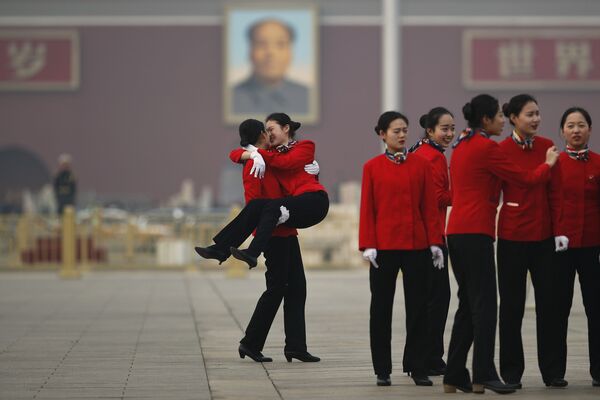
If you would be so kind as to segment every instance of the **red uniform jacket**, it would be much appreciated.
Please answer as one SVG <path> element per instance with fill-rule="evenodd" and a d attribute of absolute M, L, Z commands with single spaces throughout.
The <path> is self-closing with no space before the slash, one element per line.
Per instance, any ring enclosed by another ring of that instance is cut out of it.
<path fill-rule="evenodd" d="M 564 233 L 569 239 L 569 248 L 600 246 L 600 154 L 589 151 L 589 160 L 585 162 L 572 159 L 565 152 L 561 153 L 559 160 L 562 178 L 563 202 L 562 226 L 564 227 Z"/>
<path fill-rule="evenodd" d="M 539 241 L 547 239 L 552 236 L 562 235 L 560 223 L 562 199 L 561 188 L 560 168 L 556 166 L 551 169 L 551 178 L 549 182 L 527 187 L 523 187 L 508 181 L 502 181 L 503 203 L 500 212 L 498 223 L 498 238 L 514 241 Z M 533 170 L 542 163 L 544 163 L 547 149 L 555 145 L 552 141 L 544 137 L 536 136 L 531 150 L 525 150 L 509 136 L 498 145 L 508 157 L 511 162 L 527 170 Z"/>
<path fill-rule="evenodd" d="M 254 199 L 266 198 L 271 199 L 284 197 L 285 195 L 281 186 L 271 171 L 265 169 L 265 175 L 263 179 L 256 178 L 249 173 L 253 164 L 253 160 L 247 160 L 244 164 L 242 175 L 243 179 L 244 191 L 245 199 L 246 203 Z M 297 229 L 282 225 L 275 228 L 272 234 L 274 236 L 284 237 L 297 235 Z M 238 163 L 242 162 L 241 157 L 245 149 L 237 149 L 230 152 L 230 158 L 233 162 Z"/>
<path fill-rule="evenodd" d="M 548 181 L 550 177 L 550 168 L 545 162 L 532 171 L 523 170 L 511 162 L 501 150 L 497 143 L 476 133 L 472 137 L 464 140 L 455 149 L 452 155 L 450 165 L 450 174 L 452 197 L 452 209 L 448 220 L 447 234 L 485 234 L 495 239 L 495 220 L 502 180 L 525 186 Z"/>
<path fill-rule="evenodd" d="M 364 165 L 362 183 L 359 231 L 359 250 L 370 248 L 381 250 L 418 250 L 425 249 L 432 245 L 439 245 L 443 243 L 439 222 L 439 217 L 435 191 L 428 162 L 419 156 L 412 154 L 408 154 L 406 161 L 398 165 L 382 154 L 370 160 Z"/>
<path fill-rule="evenodd" d="M 439 214 L 440 228 L 442 233 L 445 233 L 447 209 L 452 203 L 449 181 L 447 161 L 443 153 L 426 143 L 416 148 L 415 153 L 429 161 L 436 195 Z"/>
<path fill-rule="evenodd" d="M 272 172 L 284 188 L 286 193 L 292 196 L 296 196 L 308 192 L 325 191 L 325 189 L 318 181 L 317 177 L 308 173 L 304 170 L 304 165 L 312 163 L 315 159 L 315 146 L 314 142 L 307 140 L 303 140 L 297 142 L 289 151 L 282 153 L 272 150 L 265 150 L 259 149 L 259 153 L 263 156 L 267 166 L 268 171 L 270 167 Z"/>

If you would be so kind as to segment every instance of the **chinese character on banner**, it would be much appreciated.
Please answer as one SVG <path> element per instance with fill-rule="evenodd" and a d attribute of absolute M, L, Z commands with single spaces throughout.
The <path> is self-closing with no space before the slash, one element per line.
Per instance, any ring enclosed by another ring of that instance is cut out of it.
<path fill-rule="evenodd" d="M 511 41 L 501 44 L 498 48 L 499 71 L 501 78 L 509 78 L 513 76 L 530 76 L 533 71 L 533 46 L 528 42 Z"/>
<path fill-rule="evenodd" d="M 600 29 L 586 29 L 558 28 L 554 29 L 465 29 L 463 33 L 463 84 L 469 90 L 510 89 L 523 89 L 550 90 L 563 89 L 596 90 L 600 89 Z"/>
<path fill-rule="evenodd" d="M 593 66 L 591 59 L 591 47 L 589 42 L 585 41 L 559 41 L 556 44 L 557 75 L 561 78 L 567 78 L 573 66 L 579 78 L 587 78 Z"/>
<path fill-rule="evenodd" d="M 12 30 L 0 29 L 0 90 L 16 91 L 21 90 L 69 90 L 76 89 L 79 85 L 79 42 L 77 32 L 69 30 L 28 30 L 18 29 Z"/>

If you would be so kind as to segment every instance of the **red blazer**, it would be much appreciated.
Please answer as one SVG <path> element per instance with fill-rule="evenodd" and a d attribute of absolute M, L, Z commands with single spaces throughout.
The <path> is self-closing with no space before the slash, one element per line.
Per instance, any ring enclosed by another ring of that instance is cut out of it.
<path fill-rule="evenodd" d="M 441 232 L 445 233 L 447 208 L 452 205 L 452 199 L 450 189 L 447 161 L 443 153 L 426 143 L 417 148 L 414 153 L 424 158 L 429 161 L 437 200 L 440 228 Z"/>
<path fill-rule="evenodd" d="M 502 179 L 522 186 L 526 186 L 548 181 L 550 177 L 550 168 L 545 162 L 532 171 L 524 170 L 513 164 L 501 150 L 497 143 L 476 133 L 472 137 L 464 140 L 453 151 L 450 164 L 450 175 L 453 206 L 449 218 L 446 234 L 485 234 L 495 239 L 495 221 Z"/>
<path fill-rule="evenodd" d="M 244 164 L 242 175 L 244 188 L 245 199 L 246 203 L 254 199 L 266 198 L 271 199 L 280 198 L 285 196 L 282 188 L 272 172 L 265 170 L 265 175 L 263 179 L 259 179 L 249 174 L 253 164 L 253 160 L 247 160 Z M 272 234 L 274 236 L 284 237 L 297 235 L 297 229 L 282 225 L 275 228 Z M 235 163 L 241 163 L 241 156 L 245 150 L 243 149 L 237 149 L 230 152 L 230 159 Z"/>
<path fill-rule="evenodd" d="M 560 154 L 559 163 L 562 175 L 563 205 L 562 224 L 564 228 L 564 233 L 569 239 L 569 248 L 600 246 L 600 154 L 589 151 L 589 158 L 587 162 L 572 159 L 564 152 Z"/>
<path fill-rule="evenodd" d="M 551 178 L 549 182 L 527 187 L 523 187 L 509 181 L 502 181 L 503 202 L 498 219 L 498 238 L 514 241 L 539 241 L 547 239 L 552 236 L 562 235 L 560 221 L 562 202 L 560 169 L 558 166 L 551 169 Z M 531 150 L 525 150 L 512 139 L 511 135 L 498 144 L 512 163 L 528 170 L 533 170 L 542 163 L 544 163 L 547 149 L 554 145 L 553 141 L 540 136 L 536 136 Z"/>
<path fill-rule="evenodd" d="M 304 171 L 304 165 L 311 163 L 315 160 L 315 146 L 314 142 L 307 140 L 303 140 L 297 142 L 288 152 L 282 153 L 272 150 L 265 150 L 259 149 L 259 152 L 263 157 L 267 165 L 267 171 L 270 167 L 273 173 L 284 188 L 285 192 L 292 196 L 296 196 L 308 192 L 325 191 L 325 189 L 318 181 L 317 177 Z"/>
<path fill-rule="evenodd" d="M 359 231 L 359 250 L 370 248 L 381 250 L 416 250 L 425 249 L 432 245 L 439 245 L 443 243 L 435 191 L 429 165 L 425 159 L 411 153 L 403 164 L 395 164 L 383 154 L 371 159 L 364 165 L 362 183 Z"/>

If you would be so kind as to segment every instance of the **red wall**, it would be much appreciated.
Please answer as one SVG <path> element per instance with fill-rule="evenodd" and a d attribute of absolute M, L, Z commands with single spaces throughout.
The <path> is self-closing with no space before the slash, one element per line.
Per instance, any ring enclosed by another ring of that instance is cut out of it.
<path fill-rule="evenodd" d="M 198 187 L 209 183 L 216 189 L 220 169 L 228 163 L 227 154 L 237 143 L 237 129 L 223 124 L 221 108 L 222 100 L 222 29 L 213 27 L 84 27 L 79 29 L 81 45 L 81 88 L 74 92 L 0 93 L 0 147 L 17 144 L 36 152 L 52 168 L 59 153 L 68 152 L 74 156 L 74 165 L 82 190 L 107 194 L 122 193 L 147 195 L 160 201 L 178 190 L 183 179 L 191 177 Z M 352 179 L 359 180 L 363 162 L 379 152 L 379 143 L 372 129 L 380 112 L 380 30 L 376 27 L 328 27 L 321 27 L 321 123 L 302 129 L 303 137 L 316 140 L 322 180 L 332 192 L 338 182 Z M 463 90 L 461 79 L 461 28 L 406 27 L 403 31 L 403 109 L 415 124 L 421 114 L 434 106 L 443 105 L 455 111 L 459 127 L 463 127 L 459 108 L 476 93 Z M 573 104 L 583 105 L 598 119 L 595 107 L 600 101 L 599 93 L 531 92 L 539 98 L 543 117 L 542 132 L 547 136 L 557 139 L 558 121 L 563 110 Z M 503 102 L 515 92 L 494 92 Z M 415 125 L 411 133 L 415 141 L 420 132 Z M 595 136 L 592 145 L 598 152 L 600 140 Z"/>

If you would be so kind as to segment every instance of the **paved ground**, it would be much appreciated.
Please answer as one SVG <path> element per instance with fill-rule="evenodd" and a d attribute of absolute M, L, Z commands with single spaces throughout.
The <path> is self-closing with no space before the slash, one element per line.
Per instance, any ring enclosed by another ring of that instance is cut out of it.
<path fill-rule="evenodd" d="M 274 357 L 275 362 L 263 365 L 239 358 L 236 351 L 238 342 L 264 284 L 261 271 L 253 271 L 247 279 L 227 279 L 219 272 L 91 272 L 78 281 L 62 281 L 53 273 L 0 273 L 0 399 L 150 399 L 378 399 L 463 397 L 468 395 L 443 395 L 440 378 L 434 378 L 434 388 L 415 387 L 411 380 L 398 372 L 392 376 L 393 387 L 381 388 L 375 386 L 371 368 L 368 340 L 368 278 L 366 270 L 336 271 L 314 271 L 307 274 L 309 292 L 307 311 L 309 350 L 324 359 L 318 364 L 287 363 L 282 355 L 283 340 L 281 315 L 276 319 L 264 353 Z M 524 327 L 526 347 L 527 367 L 523 390 L 516 396 L 528 399 L 557 398 L 600 399 L 600 389 L 592 388 L 588 373 L 586 325 L 578 292 L 570 326 L 569 388 L 565 390 L 543 388 L 536 366 L 533 310 L 528 310 Z M 403 344 L 403 297 L 399 291 L 395 313 L 394 342 L 395 366 L 399 371 Z M 451 317 L 456 307 L 453 299 Z"/>

